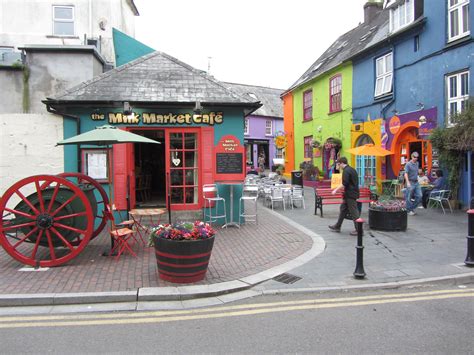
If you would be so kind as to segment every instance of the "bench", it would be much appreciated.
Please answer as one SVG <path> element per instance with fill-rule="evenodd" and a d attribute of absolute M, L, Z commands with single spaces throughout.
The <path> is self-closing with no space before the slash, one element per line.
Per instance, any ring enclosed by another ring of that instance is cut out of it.
<path fill-rule="evenodd" d="M 333 189 L 329 188 L 315 188 L 315 209 L 314 214 L 317 215 L 317 210 L 320 210 L 321 217 L 323 217 L 323 205 L 338 204 L 343 204 L 343 194 L 344 190 L 340 189 L 337 193 L 333 195 L 332 192 Z M 359 197 L 357 200 L 358 204 L 369 203 L 377 200 L 377 195 L 371 191 L 366 187 L 359 187 Z"/>

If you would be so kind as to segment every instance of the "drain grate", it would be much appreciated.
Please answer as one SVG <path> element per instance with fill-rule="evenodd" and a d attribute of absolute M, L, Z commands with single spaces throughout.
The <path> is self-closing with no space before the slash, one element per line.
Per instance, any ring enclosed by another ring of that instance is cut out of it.
<path fill-rule="evenodd" d="M 283 273 L 273 278 L 273 280 L 283 283 L 288 284 L 292 284 L 302 279 L 302 278 L 295 275 L 290 274 L 286 273 Z"/>

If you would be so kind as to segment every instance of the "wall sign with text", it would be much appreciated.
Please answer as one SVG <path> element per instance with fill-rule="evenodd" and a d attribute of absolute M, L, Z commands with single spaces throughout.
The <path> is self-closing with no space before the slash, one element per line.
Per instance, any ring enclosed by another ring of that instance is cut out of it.
<path fill-rule="evenodd" d="M 232 135 L 227 135 L 222 137 L 215 148 L 215 181 L 243 181 L 245 177 L 245 163 L 244 148 L 239 139 Z"/>
<path fill-rule="evenodd" d="M 130 115 L 126 115 L 120 112 L 110 112 L 106 114 L 100 113 L 94 113 L 90 116 L 93 121 L 108 121 L 108 124 L 118 124 L 139 125 L 141 122 L 145 125 L 185 125 L 202 124 L 212 126 L 223 123 L 224 117 L 223 112 L 210 112 L 199 114 L 195 114 L 185 113 L 181 114 L 171 113 L 161 114 L 150 112 L 144 112 L 140 114 L 134 112 Z"/>

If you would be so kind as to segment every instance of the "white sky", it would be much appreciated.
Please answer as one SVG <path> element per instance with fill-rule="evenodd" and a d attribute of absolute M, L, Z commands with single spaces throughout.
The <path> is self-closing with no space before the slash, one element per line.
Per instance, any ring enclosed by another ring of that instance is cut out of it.
<path fill-rule="evenodd" d="M 198 69 L 207 70 L 210 56 L 210 72 L 217 80 L 284 89 L 289 88 L 309 67 L 338 37 L 356 26 L 363 21 L 363 6 L 367 0 L 219 0 L 134 0 L 141 16 L 135 18 L 136 30 L 136 39 L 157 50 L 162 51 Z"/>

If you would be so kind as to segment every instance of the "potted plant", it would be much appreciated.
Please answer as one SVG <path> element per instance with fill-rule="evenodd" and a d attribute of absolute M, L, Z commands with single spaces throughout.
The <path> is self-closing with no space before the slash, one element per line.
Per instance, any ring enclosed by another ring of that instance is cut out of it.
<path fill-rule="evenodd" d="M 405 231 L 407 227 L 407 214 L 405 202 L 404 200 L 384 200 L 380 199 L 372 202 L 369 205 L 369 225 L 371 229 L 390 231 Z"/>
<path fill-rule="evenodd" d="M 205 278 L 214 242 L 215 230 L 207 223 L 200 221 L 192 222 L 179 222 L 171 224 L 165 224 L 152 228 L 149 239 L 149 244 L 154 246 L 157 263 L 159 277 L 164 280 L 176 283 L 189 283 L 199 281 Z"/>

